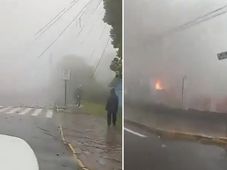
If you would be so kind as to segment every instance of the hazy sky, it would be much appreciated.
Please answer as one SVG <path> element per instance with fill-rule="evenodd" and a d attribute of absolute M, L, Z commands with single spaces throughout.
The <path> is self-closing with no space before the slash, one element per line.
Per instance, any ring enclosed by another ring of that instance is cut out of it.
<path fill-rule="evenodd" d="M 3 96 L 0 102 L 4 102 L 4 96 L 10 99 L 29 94 L 35 98 L 39 96 L 34 92 L 45 90 L 49 88 L 50 73 L 51 69 L 55 68 L 54 66 L 64 55 L 76 55 L 85 59 L 85 61 L 91 65 L 96 65 L 107 42 L 110 39 L 109 34 L 110 27 L 102 21 L 104 14 L 103 3 L 99 0 L 20 0 L 0 0 L 0 19 L 1 23 L 0 32 L 0 79 L 1 85 L 0 94 Z M 110 62 L 115 55 L 115 51 L 112 47 L 110 40 L 105 52 L 105 56 L 100 64 L 97 74 L 100 80 L 105 81 L 113 79 L 113 74 L 109 69 Z M 76 4 L 69 10 L 56 22 L 50 27 L 40 36 L 36 33 L 61 11 L 69 9 L 73 4 L 74 2 Z M 81 18 L 79 16 L 62 34 L 62 32 L 66 27 L 79 13 L 88 2 L 88 5 Z M 39 57 L 40 54 L 58 37 L 60 38 L 43 55 Z M 62 81 L 60 75 L 59 76 L 59 81 Z"/>
<path fill-rule="evenodd" d="M 227 96 L 227 60 L 218 61 L 217 57 L 217 53 L 227 51 L 227 21 L 226 7 L 222 9 L 223 14 L 201 23 L 192 26 L 180 31 L 172 31 L 176 28 L 198 17 L 206 14 L 212 11 L 222 7 L 227 4 L 226 0 L 192 0 L 188 1 L 178 0 L 174 0 L 170 1 L 166 0 L 143 0 L 139 1 L 135 0 L 125 0 L 125 54 L 125 71 L 129 78 L 133 78 L 132 74 L 138 74 L 137 79 L 139 77 L 145 80 L 150 79 L 150 82 L 159 79 L 166 88 L 175 89 L 179 97 L 181 94 L 181 87 L 183 75 L 187 76 L 185 83 L 185 91 L 188 102 L 200 96 L 210 97 L 213 100 Z M 151 82 L 150 86 L 154 85 Z"/>

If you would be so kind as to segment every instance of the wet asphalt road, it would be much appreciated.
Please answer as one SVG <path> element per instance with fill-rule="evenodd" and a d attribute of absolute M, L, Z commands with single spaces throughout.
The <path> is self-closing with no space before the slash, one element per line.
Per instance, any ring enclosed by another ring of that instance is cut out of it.
<path fill-rule="evenodd" d="M 35 153 L 37 157 L 40 169 L 41 170 L 76 170 L 78 169 L 75 164 L 73 160 L 72 156 L 70 152 L 64 145 L 61 140 L 60 135 L 58 131 L 58 126 L 54 117 L 52 119 L 40 116 L 35 117 L 30 115 L 26 115 L 12 114 L 8 115 L 4 113 L 0 113 L 0 134 L 4 134 L 18 137 L 23 139 L 31 146 Z"/>
<path fill-rule="evenodd" d="M 134 130 L 131 132 L 125 131 L 125 162 L 125 170 L 227 170 L 227 153 L 223 148 L 211 145 L 206 145 L 194 142 L 188 141 L 182 141 L 166 139 L 162 139 L 157 136 L 145 131 L 142 129 L 133 125 L 125 123 L 125 127 L 130 130 Z M 139 134 L 133 134 L 133 132 L 136 132 Z M 145 136 L 139 136 L 143 134 Z"/>

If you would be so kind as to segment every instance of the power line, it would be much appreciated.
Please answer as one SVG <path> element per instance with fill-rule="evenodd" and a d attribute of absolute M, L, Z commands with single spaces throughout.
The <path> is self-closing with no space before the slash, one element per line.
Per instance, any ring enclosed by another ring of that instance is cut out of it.
<path fill-rule="evenodd" d="M 90 33 L 91 31 L 92 33 L 92 29 L 93 31 L 96 27 L 96 25 L 94 25 L 94 22 L 97 21 L 98 18 L 95 20 L 94 21 L 88 29 L 83 32 L 84 34 L 88 36 Z M 80 33 L 86 28 L 83 27 L 80 32 Z M 81 34 L 77 36 L 79 37 L 79 38 L 83 35 Z M 84 42 L 84 39 L 82 39 L 81 42 Z M 91 28 L 91 29 L 90 30 L 90 28 Z"/>
<path fill-rule="evenodd" d="M 98 18 L 102 19 L 102 17 L 101 13 L 97 15 L 96 20 L 94 20 L 89 29 L 87 32 L 87 34 L 89 34 L 93 31 L 91 30 L 95 30 L 94 29 L 99 23 L 95 21 L 98 20 L 100 19 Z M 102 21 L 101 20 L 101 22 L 102 22 Z M 94 27 L 94 25 L 95 25 L 95 26 Z"/>
<path fill-rule="evenodd" d="M 97 48 L 95 47 L 97 46 L 93 46 L 93 47 L 89 56 L 91 57 L 89 58 L 93 58 L 93 56 L 95 53 Z M 101 33 L 100 35 L 102 35 L 103 35 L 106 25 L 105 23 L 104 28 Z M 99 36 L 99 39 L 97 40 L 100 40 L 101 36 Z"/>
<path fill-rule="evenodd" d="M 225 14 L 227 11 L 222 11 L 222 12 L 209 16 L 205 18 L 201 18 L 200 20 L 194 21 L 194 22 L 183 25 L 178 28 L 177 27 L 175 31 L 181 31 L 189 28 L 193 26 L 197 25 L 201 23 L 209 20 L 221 15 Z"/>
<path fill-rule="evenodd" d="M 69 3 L 71 4 L 75 2 L 77 0 L 73 0 Z"/>
<path fill-rule="evenodd" d="M 71 9 L 80 1 L 78 0 L 76 1 L 74 1 L 69 8 L 65 9 L 63 13 L 62 14 L 57 16 L 58 17 L 54 17 L 53 21 L 52 19 L 48 24 L 46 24 L 45 30 L 44 28 L 39 34 L 38 37 L 35 38 L 38 39 L 40 37 L 49 29 L 58 21 Z"/>
<path fill-rule="evenodd" d="M 100 6 L 103 0 L 101 0 L 92 12 L 92 14 L 91 15 L 95 13 Z M 85 11 L 81 14 L 80 18 L 84 16 L 82 15 L 84 15 L 86 11 Z"/>
<path fill-rule="evenodd" d="M 104 33 L 105 28 L 106 30 L 107 24 L 105 24 L 101 33 L 99 36 L 99 38 L 100 40 L 103 35 Z"/>
<path fill-rule="evenodd" d="M 227 5 L 225 5 L 219 8 L 209 12 L 203 15 L 198 17 L 191 21 L 187 22 L 187 23 L 182 25 L 182 26 L 186 26 L 197 22 L 202 19 L 202 20 L 206 17 L 208 17 L 213 14 L 215 14 L 215 13 L 220 11 L 226 8 L 227 6 Z"/>
<path fill-rule="evenodd" d="M 96 50 L 96 48 L 94 47 L 91 52 L 90 54 L 90 58 L 93 56 Z"/>
<path fill-rule="evenodd" d="M 226 8 L 227 8 L 227 5 L 225 5 L 221 7 L 207 13 L 192 20 L 187 22 L 186 23 L 181 25 L 166 32 L 165 35 L 167 34 L 171 34 L 173 33 L 182 31 L 187 29 L 193 26 L 197 25 L 201 23 L 212 19 L 216 17 L 224 14 L 227 13 L 227 10 L 223 10 Z"/>
<path fill-rule="evenodd" d="M 102 53 L 99 59 L 99 60 L 96 65 L 95 68 L 91 74 L 90 78 L 91 80 L 94 76 L 100 63 L 101 63 L 102 58 L 103 58 L 109 43 L 110 39 L 111 39 L 109 35 L 108 38 L 108 39 L 104 48 L 103 49 Z M 85 84 L 89 83 L 89 81 L 84 81 L 83 84 Z M 92 52 L 96 51 L 95 50 L 95 48 L 94 48 Z"/>
<path fill-rule="evenodd" d="M 94 71 L 91 76 L 92 78 L 94 76 L 101 61 L 104 56 L 105 53 L 109 43 L 110 39 L 111 39 L 110 36 L 109 37 L 105 46 L 99 59 L 95 67 Z"/>
<path fill-rule="evenodd" d="M 103 1 L 104 0 L 100 0 L 100 1 L 93 12 L 94 13 L 98 10 L 101 5 Z"/>
<path fill-rule="evenodd" d="M 84 10 L 86 9 L 90 2 L 91 4 L 92 0 L 89 0 L 84 6 L 81 10 L 73 19 L 64 29 L 60 32 L 55 40 L 51 42 L 49 46 L 47 46 L 47 48 L 43 50 L 43 52 L 37 57 L 41 57 L 44 53 L 45 54 L 47 50 L 53 46 L 57 41 L 65 32 L 73 23 L 83 11 Z"/>
<path fill-rule="evenodd" d="M 67 9 L 65 8 L 63 9 L 53 18 L 44 26 L 38 31 L 35 35 L 39 34 L 37 38 L 36 36 L 36 40 L 40 37 L 52 26 L 67 12 L 71 9 L 72 9 L 73 6 L 78 3 L 79 0 L 74 0 L 70 3 L 73 4 Z M 93 13 L 95 13 L 98 8 L 99 8 L 102 2 L 102 0 L 101 0 L 95 8 L 95 10 L 93 10 Z M 81 18 L 84 14 L 86 11 L 85 9 L 82 14 L 79 17 L 79 27 L 81 27 Z M 82 32 L 81 30 L 80 32 Z"/>
<path fill-rule="evenodd" d="M 97 5 L 95 8 L 95 10 L 93 11 L 93 15 L 98 10 L 103 1 L 104 0 L 101 0 Z M 107 25 L 106 23 L 103 27 L 103 29 L 100 34 L 99 37 L 99 39 L 103 36 L 105 29 L 107 26 Z M 94 24 L 95 20 L 94 21 L 91 25 L 91 29 L 88 30 L 86 34 L 90 34 L 90 32 L 96 27 L 92 24 Z M 96 50 L 96 49 L 94 46 L 92 50 L 91 49 L 90 58 L 94 55 L 94 54 Z M 81 35 L 80 34 L 84 29 L 85 26 L 84 26 L 77 35 L 77 37 Z M 99 15 L 96 17 L 99 18 Z"/>
<path fill-rule="evenodd" d="M 91 15 L 95 13 L 100 6 L 102 1 L 104 0 L 101 0 L 95 8 L 91 13 Z M 84 15 L 86 11 L 84 11 L 80 16 L 80 18 L 84 16 L 82 15 Z"/>
<path fill-rule="evenodd" d="M 92 26 L 88 27 L 87 31 L 85 32 L 86 35 L 90 34 L 90 32 L 92 32 L 92 30 L 95 29 L 97 24 L 98 24 L 98 22 L 96 22 L 99 19 L 99 17 L 102 16 L 99 14 L 97 16 L 94 17 L 94 21 L 90 25 Z M 82 29 L 84 29 L 84 27 Z M 96 22 L 96 23 L 95 22 Z"/>
<path fill-rule="evenodd" d="M 86 34 L 89 34 L 91 30 L 92 31 L 93 30 L 95 26 L 93 26 L 93 25 L 96 20 L 95 19 L 91 25 L 91 29 L 89 29 L 89 31 L 88 30 Z M 101 3 L 103 1 L 101 0 L 101 2 L 100 2 L 92 13 L 95 14 L 93 13 L 97 12 L 97 8 L 98 10 Z M 83 26 L 80 31 L 78 35 L 77 33 L 77 36 L 80 36 L 80 33 L 84 30 L 85 26 Z M 89 18 L 90 21 L 91 16 L 95 16 L 91 14 Z M 81 18 L 84 13 L 80 16 Z M 97 20 L 98 18 L 100 16 L 97 16 Z"/>
<path fill-rule="evenodd" d="M 54 17 L 45 25 L 41 28 L 40 27 L 39 31 L 36 32 L 35 35 L 39 34 L 41 32 L 51 23 L 64 11 L 65 11 L 65 8 L 63 9 L 59 12 L 58 13 L 55 17 Z"/>
<path fill-rule="evenodd" d="M 60 12 L 51 20 L 40 30 L 42 31 L 38 31 L 36 35 L 37 35 L 36 39 L 38 39 L 40 37 L 47 31 L 58 21 L 69 11 L 80 1 L 78 0 L 74 1 L 73 2 L 66 10 L 65 7 L 62 11 L 64 12 Z"/>
<path fill-rule="evenodd" d="M 90 16 L 93 14 L 97 11 L 97 8 L 98 10 L 103 0 L 101 0 L 97 5 L 93 11 L 92 11 Z M 86 11 L 84 11 L 80 16 L 80 18 L 82 18 Z"/>

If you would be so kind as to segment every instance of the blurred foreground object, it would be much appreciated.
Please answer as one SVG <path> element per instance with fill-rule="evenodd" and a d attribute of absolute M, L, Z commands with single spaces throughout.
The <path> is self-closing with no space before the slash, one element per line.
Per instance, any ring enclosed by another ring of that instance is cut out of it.
<path fill-rule="evenodd" d="M 0 151 L 1 149 L 0 158 L 0 169 L 3 170 L 39 170 L 38 162 L 36 157 L 31 147 L 22 139 L 15 137 L 4 135 L 0 135 Z"/>
<path fill-rule="evenodd" d="M 221 52 L 223 53 L 218 53 L 217 56 L 219 60 L 222 60 L 227 58 L 227 52 Z"/>

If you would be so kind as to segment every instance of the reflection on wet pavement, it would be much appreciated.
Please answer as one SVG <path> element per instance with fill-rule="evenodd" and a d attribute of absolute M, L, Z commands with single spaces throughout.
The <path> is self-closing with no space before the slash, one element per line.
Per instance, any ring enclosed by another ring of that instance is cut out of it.
<path fill-rule="evenodd" d="M 61 119 L 64 133 L 65 133 L 66 140 L 70 141 L 74 147 L 75 147 L 79 157 L 84 163 L 89 168 L 93 169 L 106 170 L 118 170 L 122 169 L 121 166 L 121 161 L 122 157 L 121 152 L 122 152 L 121 145 L 121 131 L 114 127 L 106 127 L 106 119 L 99 117 L 95 117 L 91 115 L 85 114 L 65 114 L 63 118 Z"/>

